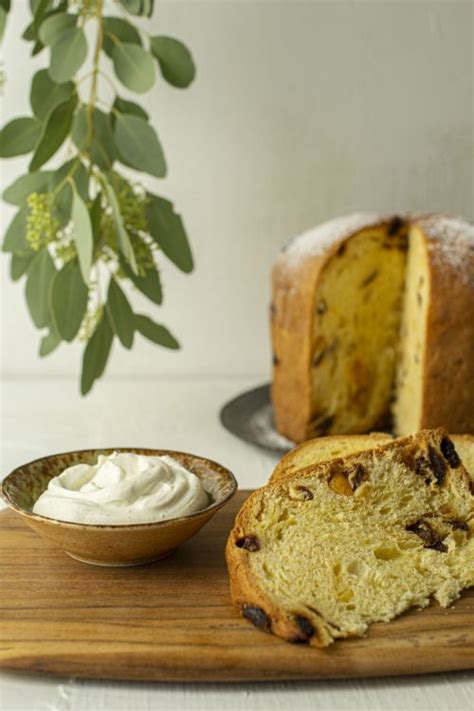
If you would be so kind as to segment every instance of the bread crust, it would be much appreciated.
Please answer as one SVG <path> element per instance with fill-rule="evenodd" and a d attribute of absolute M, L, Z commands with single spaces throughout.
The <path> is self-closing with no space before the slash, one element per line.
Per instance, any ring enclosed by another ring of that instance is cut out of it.
<path fill-rule="evenodd" d="M 314 295 L 320 275 L 328 256 L 310 258 L 293 271 L 287 270 L 284 254 L 276 263 L 272 272 L 271 333 L 273 348 L 273 373 L 271 390 L 276 426 L 279 431 L 294 442 L 303 442 L 307 437 L 307 428 L 311 415 L 311 392 L 310 369 L 312 342 Z"/>
<path fill-rule="evenodd" d="M 308 635 L 298 625 L 299 610 L 294 609 L 291 614 L 278 607 L 262 589 L 252 572 L 249 557 L 256 549 L 238 545 L 238 542 L 247 538 L 263 502 L 281 488 L 303 480 L 308 475 L 329 478 L 331 470 L 338 464 L 348 468 L 360 459 L 370 457 L 372 453 L 406 448 L 412 452 L 413 447 L 427 446 L 450 437 L 442 427 L 390 441 L 365 451 L 309 466 L 293 475 L 285 476 L 254 491 L 245 502 L 238 513 L 228 539 L 225 553 L 229 574 L 231 596 L 233 604 L 247 617 L 256 624 L 256 620 L 245 614 L 248 608 L 259 610 L 261 614 L 257 615 L 257 622 L 261 620 L 262 624 L 255 625 L 266 631 L 270 632 L 290 642 L 308 642 L 311 646 L 324 647 L 331 643 L 333 639 L 352 636 L 360 636 L 360 631 L 347 632 L 338 628 L 315 611 L 311 616 L 311 624 L 314 629 L 314 634 Z M 459 465 L 457 472 L 465 479 L 466 487 L 470 486 L 469 477 L 463 466 Z M 304 618 L 307 612 L 303 610 L 300 615 Z"/>
<path fill-rule="evenodd" d="M 315 297 L 325 266 L 347 240 L 365 230 L 380 227 L 390 222 L 395 216 L 363 215 L 355 231 L 352 221 L 348 219 L 347 228 L 342 227 L 336 237 L 321 254 L 309 254 L 303 259 L 294 260 L 291 247 L 281 253 L 272 270 L 271 286 L 271 335 L 273 350 L 273 372 L 271 392 L 277 430 L 296 443 L 304 442 L 310 436 L 309 425 L 312 413 L 311 373 L 312 343 Z"/>
<path fill-rule="evenodd" d="M 452 262 L 443 256 L 443 242 L 430 235 L 431 230 L 437 228 L 436 220 L 449 219 L 439 216 L 416 220 L 412 223 L 420 229 L 424 237 L 428 255 L 430 275 L 430 287 L 424 362 L 424 375 L 422 385 L 422 410 L 419 428 L 443 427 L 452 432 L 474 433 L 474 247 L 465 251 L 462 264 L 463 279 L 459 273 L 460 265 Z"/>
<path fill-rule="evenodd" d="M 372 448 L 369 446 L 359 448 L 357 445 L 362 441 L 369 443 L 374 447 L 392 440 L 392 436 L 388 434 L 378 432 L 374 432 L 366 435 L 331 435 L 307 440 L 284 455 L 275 468 L 268 482 L 274 482 L 285 476 L 295 472 L 295 464 L 299 470 L 304 467 L 296 465 L 304 453 L 313 451 L 316 447 L 328 447 L 340 445 L 353 445 L 354 449 L 354 453 L 360 451 Z M 335 457 L 326 457 L 327 461 Z M 318 458 L 318 463 L 324 459 Z"/>

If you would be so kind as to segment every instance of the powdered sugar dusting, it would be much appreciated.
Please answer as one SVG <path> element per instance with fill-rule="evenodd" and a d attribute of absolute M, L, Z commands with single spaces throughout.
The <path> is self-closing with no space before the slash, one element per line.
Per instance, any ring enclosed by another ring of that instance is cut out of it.
<path fill-rule="evenodd" d="M 466 282 L 474 283 L 473 265 L 474 249 L 474 224 L 460 217 L 440 215 L 435 215 L 417 222 L 430 241 L 429 249 L 434 258 L 454 268 L 457 272 L 457 277 Z"/>
<path fill-rule="evenodd" d="M 333 219 L 307 231 L 289 242 L 284 249 L 284 255 L 285 261 L 296 266 L 303 260 L 309 257 L 317 257 L 322 255 L 335 244 L 349 237 L 354 233 L 386 221 L 391 218 L 375 213 L 356 213 Z"/>

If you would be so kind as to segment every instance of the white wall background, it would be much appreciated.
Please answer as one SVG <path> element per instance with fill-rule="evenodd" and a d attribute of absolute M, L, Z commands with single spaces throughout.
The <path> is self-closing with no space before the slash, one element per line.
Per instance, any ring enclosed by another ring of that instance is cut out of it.
<path fill-rule="evenodd" d="M 157 0 L 151 32 L 175 35 L 191 47 L 199 72 L 193 87 L 181 92 L 161 82 L 143 100 L 152 114 L 167 155 L 170 175 L 164 182 L 146 178 L 147 185 L 171 198 L 184 216 L 196 259 L 196 272 L 188 277 L 167 264 L 162 265 L 166 296 L 164 307 L 147 307 L 151 316 L 169 325 L 184 345 L 181 353 L 168 352 L 138 339 L 132 353 L 115 345 L 109 375 L 238 374 L 264 376 L 269 368 L 267 315 L 269 269 L 278 249 L 289 237 L 322 220 L 359 209 L 449 211 L 473 217 L 474 174 L 473 135 L 474 68 L 473 59 L 473 3 L 460 0 L 335 0 L 321 1 Z M 65 345 L 43 361 L 36 356 L 39 336 L 28 319 L 22 285 L 9 282 L 7 257 L 1 259 L 2 299 L 2 377 L 79 376 L 81 347 Z M 27 20 L 27 0 L 15 0 L 4 45 L 4 64 L 8 80 L 2 96 L 2 122 L 28 111 L 28 93 L 33 64 L 20 37 Z M 2 163 L 2 187 L 21 173 L 25 162 L 20 159 Z M 13 211 L 2 209 L 3 230 Z M 71 396 L 78 392 L 75 381 L 65 387 Z"/>

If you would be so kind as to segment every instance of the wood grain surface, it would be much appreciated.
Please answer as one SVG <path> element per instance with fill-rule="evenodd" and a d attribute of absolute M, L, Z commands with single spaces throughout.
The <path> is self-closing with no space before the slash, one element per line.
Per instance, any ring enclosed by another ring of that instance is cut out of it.
<path fill-rule="evenodd" d="M 328 650 L 316 650 L 300 645 L 292 645 L 257 630 L 235 612 L 230 604 L 224 554 L 225 541 L 236 512 L 249 492 L 239 492 L 232 502 L 218 514 L 198 535 L 165 561 L 136 568 L 100 568 L 79 563 L 42 540 L 12 512 L 0 512 L 0 668 L 91 678 L 169 681 L 229 681 L 334 678 L 408 674 L 474 668 L 474 591 L 468 591 L 449 611 L 434 605 L 422 611 L 411 611 L 392 623 L 375 625 L 365 639 L 335 642 Z"/>

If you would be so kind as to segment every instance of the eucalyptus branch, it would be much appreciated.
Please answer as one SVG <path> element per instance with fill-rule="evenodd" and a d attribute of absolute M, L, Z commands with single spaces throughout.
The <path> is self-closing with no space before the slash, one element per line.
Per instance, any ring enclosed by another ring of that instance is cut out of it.
<path fill-rule="evenodd" d="M 156 307 L 162 303 L 162 286 L 155 253 L 159 250 L 184 273 L 193 270 L 193 260 L 183 223 L 170 201 L 152 194 L 141 185 L 130 181 L 120 171 L 121 165 L 162 179 L 167 172 L 162 146 L 145 110 L 137 103 L 121 98 L 116 85 L 100 66 L 104 53 L 112 62 L 116 78 L 124 87 L 141 95 L 153 87 L 157 65 L 165 81 L 181 89 L 192 83 L 195 73 L 193 59 L 184 45 L 171 37 L 150 35 L 130 21 L 130 14 L 149 18 L 153 11 L 153 0 L 119 0 L 121 17 L 104 15 L 104 0 L 30 0 L 32 19 L 22 36 L 33 45 L 32 54 L 49 51 L 49 66 L 33 75 L 30 96 L 32 114 L 12 120 L 0 131 L 0 158 L 8 158 L 31 153 L 30 169 L 5 190 L 3 200 L 19 208 L 4 237 L 3 251 L 10 254 L 12 279 L 26 278 L 26 301 L 35 326 L 47 330 L 40 342 L 40 356 L 48 355 L 63 342 L 85 341 L 81 379 L 81 393 L 87 393 L 104 372 L 114 340 L 131 349 L 136 333 L 159 345 L 174 349 L 180 346 L 166 327 L 141 314 L 135 314 L 125 292 L 138 289 Z M 97 30 L 92 55 L 92 71 L 80 77 L 79 73 L 90 51 L 84 29 L 87 20 L 95 21 Z M 114 92 L 113 105 L 108 105 L 99 98 L 99 78 L 109 81 Z M 87 101 L 80 102 L 79 86 L 90 78 Z M 73 157 L 61 163 L 59 151 L 71 143 Z M 108 292 L 102 291 L 101 272 L 105 267 L 109 276 Z M 55 165 L 46 171 L 43 166 L 54 160 Z"/>
<path fill-rule="evenodd" d="M 115 84 L 105 72 L 99 69 L 98 75 L 102 78 L 107 82 L 117 96 L 118 92 L 117 85 Z"/>

